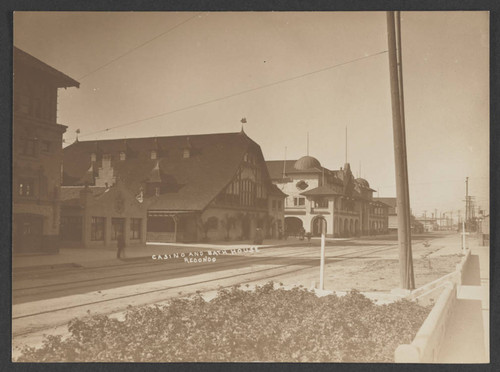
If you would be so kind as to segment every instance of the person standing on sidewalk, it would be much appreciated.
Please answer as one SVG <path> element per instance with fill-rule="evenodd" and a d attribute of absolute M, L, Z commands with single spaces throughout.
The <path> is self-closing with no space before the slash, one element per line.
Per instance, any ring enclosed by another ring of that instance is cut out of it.
<path fill-rule="evenodd" d="M 124 235 L 125 234 L 121 233 L 117 236 L 117 258 L 120 259 L 122 258 L 122 255 L 124 255 L 125 243 Z"/>

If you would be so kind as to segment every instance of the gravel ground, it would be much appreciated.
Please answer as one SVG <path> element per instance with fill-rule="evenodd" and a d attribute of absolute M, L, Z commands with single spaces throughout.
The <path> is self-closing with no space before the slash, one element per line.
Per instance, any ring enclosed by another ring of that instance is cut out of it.
<path fill-rule="evenodd" d="M 348 291 L 354 289 L 361 291 L 371 292 L 375 291 L 388 292 L 400 286 L 399 275 L 399 264 L 397 248 L 393 250 L 382 252 L 378 252 L 366 258 L 353 259 L 331 263 L 325 265 L 325 286 L 325 290 Z M 430 239 L 421 239 L 414 242 L 412 247 L 413 253 L 413 263 L 416 289 L 454 271 L 456 264 L 460 262 L 462 256 L 459 249 L 459 237 L 455 235 L 436 235 Z M 284 276 L 278 279 L 285 285 L 301 285 L 305 287 L 311 287 L 312 282 L 319 282 L 319 270 L 315 268 L 307 271 L 299 276 Z M 388 241 L 380 240 L 380 244 L 388 243 Z"/>

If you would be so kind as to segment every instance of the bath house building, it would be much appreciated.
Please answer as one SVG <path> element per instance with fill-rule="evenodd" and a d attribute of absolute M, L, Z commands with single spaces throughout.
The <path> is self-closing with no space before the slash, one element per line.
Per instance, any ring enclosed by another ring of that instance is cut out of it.
<path fill-rule="evenodd" d="M 84 141 L 77 141 L 64 149 L 62 218 L 61 233 L 65 240 L 73 240 L 73 244 L 92 246 L 115 244 L 116 235 L 124 229 L 127 244 L 143 244 L 147 242 L 186 242 L 254 239 L 257 230 L 266 238 L 278 238 L 284 232 L 284 200 L 286 195 L 272 183 L 260 146 L 242 132 L 183 136 Z"/>
<path fill-rule="evenodd" d="M 315 236 L 319 236 L 323 230 L 327 237 L 346 237 L 386 233 L 388 228 L 388 205 L 373 199 L 373 190 L 366 179 L 354 178 L 348 162 L 338 170 L 330 170 L 322 166 L 318 160 L 311 156 L 305 156 L 297 160 L 266 161 L 268 170 L 274 184 L 287 195 L 285 202 L 285 229 L 287 235 L 297 235 L 302 230 Z"/>

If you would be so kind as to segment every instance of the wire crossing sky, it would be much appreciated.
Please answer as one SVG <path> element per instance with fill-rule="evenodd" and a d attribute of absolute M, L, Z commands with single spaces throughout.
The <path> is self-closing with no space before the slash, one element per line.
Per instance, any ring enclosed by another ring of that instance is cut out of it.
<path fill-rule="evenodd" d="M 293 80 L 303 78 L 318 73 L 359 61 L 363 59 L 380 55 L 385 53 L 388 51 L 384 51 L 370 55 L 365 56 L 349 61 L 320 69 L 303 74 L 257 87 L 248 89 L 222 97 L 217 98 L 185 107 L 162 113 L 149 117 L 132 121 L 130 122 L 117 125 L 98 131 L 79 136 L 79 138 L 109 131 L 115 129 L 140 123 L 153 119 L 166 116 L 171 114 L 209 104 L 224 100 L 241 95 L 270 87 Z"/>
<path fill-rule="evenodd" d="M 242 118 L 247 118 L 246 133 L 259 144 L 267 160 L 281 160 L 286 146 L 288 159 L 296 159 L 306 154 L 309 132 L 309 152 L 327 168 L 338 169 L 345 161 L 345 127 L 348 126 L 348 158 L 354 173 L 362 166 L 362 175 L 381 196 L 395 196 L 395 182 L 386 21 L 385 12 L 14 12 L 14 45 L 81 82 L 80 88 L 59 91 L 58 122 L 67 126 L 66 146 L 74 140 L 78 128 L 84 140 L 240 131 Z M 402 45 L 406 126 L 411 204 L 414 213 L 433 210 L 457 210 L 464 207 L 465 177 L 470 177 L 469 192 L 487 210 L 489 190 L 489 12 L 455 12 L 402 12 Z"/>

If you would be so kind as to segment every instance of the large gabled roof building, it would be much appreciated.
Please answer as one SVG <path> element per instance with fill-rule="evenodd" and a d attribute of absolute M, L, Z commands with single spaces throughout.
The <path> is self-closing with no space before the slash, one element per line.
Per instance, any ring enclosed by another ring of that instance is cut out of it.
<path fill-rule="evenodd" d="M 266 230 L 267 235 L 277 237 L 282 221 L 278 207 L 286 196 L 272 184 L 259 145 L 242 132 L 228 133 L 90 141 L 78 141 L 64 149 L 63 183 L 68 186 L 111 187 L 117 183 L 121 184 L 133 193 L 147 211 L 147 239 L 157 241 L 195 241 L 205 238 L 222 239 L 251 238 L 256 228 L 260 227 Z"/>

